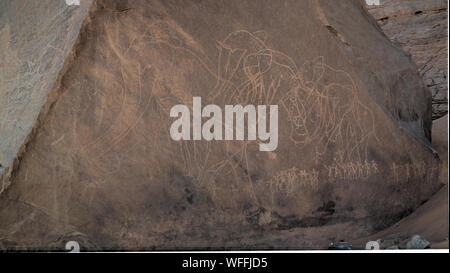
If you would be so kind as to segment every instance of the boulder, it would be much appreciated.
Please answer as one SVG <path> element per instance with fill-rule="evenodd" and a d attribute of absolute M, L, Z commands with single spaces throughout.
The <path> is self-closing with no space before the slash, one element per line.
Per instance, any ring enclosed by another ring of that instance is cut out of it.
<path fill-rule="evenodd" d="M 81 249 L 99 250 L 116 249 L 193 249 L 324 248 L 336 237 L 349 239 L 368 235 L 386 227 L 408 214 L 441 187 L 437 180 L 440 161 L 431 145 L 431 95 L 425 88 L 416 67 L 402 50 L 387 39 L 370 16 L 361 1 L 296 0 L 276 1 L 142 1 L 98 1 L 91 4 L 68 57 L 53 61 L 62 67 L 45 104 L 31 110 L 40 115 L 39 122 L 29 118 L 27 126 L 35 130 L 1 129 L 6 135 L 30 134 L 20 139 L 26 147 L 16 158 L 15 166 L 10 165 L 9 187 L 0 195 L 0 247 L 8 249 L 36 249 L 64 248 L 66 241 L 79 241 Z M 203 140 L 172 140 L 169 130 L 175 119 L 169 115 L 173 106 L 183 104 L 192 110 L 193 97 L 201 97 L 203 105 L 214 104 L 224 109 L 225 105 L 278 105 L 278 145 L 275 151 L 260 151 L 258 140 L 207 141 Z M 19 31 L 7 31 L 2 27 L 2 47 L 10 49 L 1 58 L 22 58 L 21 46 L 13 46 Z M 2 112 L 2 120 L 20 120 L 18 111 L 27 106 L 17 103 L 10 106 L 13 112 Z M 18 0 L 6 8 L 20 19 L 24 1 Z M 59 7 L 60 13 L 70 17 L 86 7 Z M 23 29 L 36 22 L 24 18 L 16 27 Z M 48 19 L 43 9 L 33 10 L 35 18 Z M 18 86 L 25 81 L 9 76 L 12 86 Z M 17 87 L 13 93 L 17 98 L 28 93 Z M 45 57 L 45 49 L 35 48 L 35 54 Z M 29 40 L 42 32 L 32 29 Z M 10 146 L 10 137 L 0 144 Z M 45 78 L 30 86 L 40 86 Z M 13 104 L 2 98 L 1 104 Z"/>
<path fill-rule="evenodd" d="M 422 237 L 418 235 L 414 235 L 411 239 L 407 244 L 407 249 L 425 249 L 429 247 L 430 245 L 430 244 L 427 240 Z"/>

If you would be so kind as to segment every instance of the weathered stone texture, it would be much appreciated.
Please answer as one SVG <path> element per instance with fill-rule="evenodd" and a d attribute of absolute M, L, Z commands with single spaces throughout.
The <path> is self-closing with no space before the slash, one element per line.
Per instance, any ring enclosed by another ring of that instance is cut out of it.
<path fill-rule="evenodd" d="M 377 6 L 371 5 L 367 6 L 370 12 L 375 18 L 387 36 L 395 43 L 402 47 L 406 52 L 410 53 L 419 70 L 426 85 L 432 93 L 433 99 L 433 118 L 436 119 L 444 115 L 448 110 L 448 73 L 447 69 L 448 61 L 448 31 L 447 27 L 448 21 L 448 0 L 380 0 L 381 5 Z"/>
<path fill-rule="evenodd" d="M 90 249 L 280 248 L 322 248 L 337 237 L 349 239 L 381 230 L 409 213 L 439 188 L 437 178 L 440 161 L 430 145 L 431 123 L 431 95 L 424 87 L 416 68 L 402 50 L 391 43 L 368 15 L 361 1 L 298 0 L 156 1 L 105 1 L 94 3 L 80 32 L 74 55 L 58 85 L 55 102 L 36 130 L 12 176 L 11 185 L 0 197 L 0 248 L 41 248 L 62 247 L 65 240 L 74 239 Z M 170 107 L 180 103 L 192 108 L 192 96 L 201 96 L 203 105 L 264 105 L 275 104 L 279 106 L 279 145 L 274 152 L 259 152 L 258 141 L 175 141 L 170 138 L 169 128 L 174 119 L 169 116 Z"/>
<path fill-rule="evenodd" d="M 24 150 L 28 137 L 36 125 L 39 114 L 47 109 L 48 95 L 55 83 L 58 75 L 78 35 L 79 30 L 85 16 L 91 4 L 92 0 L 82 1 L 82 6 L 68 6 L 63 0 L 59 1 L 47 0 L 43 1 L 25 0 L 23 1 L 0 1 L 0 155 L 0 193 L 6 188 L 13 167 L 13 163 Z"/>

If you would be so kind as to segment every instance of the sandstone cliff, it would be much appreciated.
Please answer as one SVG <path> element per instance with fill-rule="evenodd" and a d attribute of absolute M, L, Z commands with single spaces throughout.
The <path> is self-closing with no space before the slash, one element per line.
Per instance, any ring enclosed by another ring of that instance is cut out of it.
<path fill-rule="evenodd" d="M 448 17 L 448 1 L 444 0 L 381 0 L 379 5 L 367 5 L 369 11 L 375 18 L 385 34 L 395 43 L 409 53 L 416 64 L 425 83 L 432 93 L 433 99 L 433 120 L 445 115 L 448 111 L 448 73 L 447 69 L 448 61 L 448 37 L 447 33 Z"/>

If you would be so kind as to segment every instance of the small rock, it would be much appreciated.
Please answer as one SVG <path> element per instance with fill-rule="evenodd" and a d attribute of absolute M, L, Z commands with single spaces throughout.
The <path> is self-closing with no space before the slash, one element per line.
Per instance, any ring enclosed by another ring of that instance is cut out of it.
<path fill-rule="evenodd" d="M 407 244 L 407 249 L 424 249 L 429 247 L 430 246 L 430 242 L 429 242 L 425 239 L 422 237 L 418 235 L 414 235 L 411 239 Z"/>

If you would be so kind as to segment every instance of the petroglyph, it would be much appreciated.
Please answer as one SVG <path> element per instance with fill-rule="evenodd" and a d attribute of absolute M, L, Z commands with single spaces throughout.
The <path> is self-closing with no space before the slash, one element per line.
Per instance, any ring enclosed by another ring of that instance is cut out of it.
<path fill-rule="evenodd" d="M 270 180 L 266 183 L 272 193 L 277 192 L 282 192 L 289 196 L 295 193 L 298 189 L 305 191 L 305 190 L 314 191 L 318 189 L 319 179 L 319 172 L 315 169 L 310 170 L 312 171 L 300 169 L 294 166 L 294 167 L 281 171 Z"/>
<path fill-rule="evenodd" d="M 348 73 L 334 69 L 326 65 L 322 57 L 307 62 L 299 69 L 291 58 L 282 52 L 269 48 L 260 37 L 265 37 L 263 32 L 252 33 L 242 30 L 231 33 L 222 41 L 218 42 L 219 56 L 218 62 L 216 91 L 212 100 L 224 100 L 230 103 L 239 103 L 280 104 L 285 111 L 280 116 L 287 115 L 291 126 L 290 140 L 301 148 L 307 145 L 314 146 L 316 163 L 327 152 L 334 153 L 329 148 L 330 144 L 340 145 L 345 148 L 335 155 L 341 161 L 352 159 L 364 163 L 351 163 L 338 166 L 332 175 L 346 177 L 355 179 L 367 177 L 378 170 L 375 162 L 367 163 L 367 141 L 372 134 L 376 139 L 374 128 L 374 120 L 372 112 L 360 102 L 357 96 L 356 86 Z M 305 179 L 310 183 L 320 183 L 315 179 Z M 245 152 L 245 142 L 240 150 Z M 283 180 L 279 176 L 277 181 Z M 285 181 L 292 181 L 291 177 Z M 244 161 L 248 156 L 244 155 Z"/>
<path fill-rule="evenodd" d="M 427 166 L 424 161 L 420 161 L 418 162 L 410 163 L 398 164 L 394 162 L 391 164 L 391 168 L 392 176 L 395 182 L 398 182 L 402 180 L 409 180 L 415 178 L 425 178 L 428 172 L 427 170 Z"/>
<path fill-rule="evenodd" d="M 347 181 L 358 180 L 366 180 L 371 176 L 375 174 L 379 173 L 379 167 L 377 163 L 373 160 L 369 161 L 365 160 L 364 162 L 342 162 L 344 163 L 337 162 L 330 165 L 324 166 L 327 171 L 328 175 L 328 179 L 332 181 L 341 180 Z"/>
<path fill-rule="evenodd" d="M 363 162 L 336 162 L 332 164 L 319 166 L 317 169 L 308 170 L 300 169 L 295 166 L 281 171 L 274 176 L 266 183 L 272 193 L 284 193 L 289 196 L 298 190 L 305 191 L 315 191 L 319 189 L 318 185 L 319 185 L 321 179 L 328 181 L 335 182 L 365 181 L 373 175 L 379 174 L 379 165 L 374 160 L 368 161 L 367 160 Z"/>
<path fill-rule="evenodd" d="M 326 65 L 321 56 L 312 61 L 305 63 L 300 71 L 296 73 L 298 81 L 298 85 L 290 91 L 282 103 L 287 113 L 292 126 L 290 137 L 291 141 L 298 145 L 314 145 L 317 163 L 326 152 L 331 144 L 336 144 L 344 148 L 337 155 L 340 161 L 352 159 L 365 160 L 367 156 L 367 149 L 368 138 L 373 135 L 376 140 L 373 113 L 359 101 L 355 85 L 349 74 L 344 71 L 336 70 Z"/>
<path fill-rule="evenodd" d="M 205 77 L 214 77 L 216 84 L 202 99 L 205 104 L 242 105 L 280 105 L 280 119 L 287 120 L 291 128 L 289 137 L 278 140 L 291 142 L 300 149 L 311 148 L 315 150 L 314 160 L 318 163 L 328 153 L 342 162 L 362 162 L 329 167 L 329 175 L 336 179 L 363 179 L 377 171 L 373 162 L 367 163 L 367 144 L 371 135 L 375 138 L 373 113 L 358 99 L 355 83 L 347 72 L 335 69 L 325 64 L 323 57 L 318 57 L 298 67 L 293 59 L 283 52 L 271 48 L 264 43 L 268 38 L 263 31 L 252 32 L 240 30 L 231 33 L 222 40 L 216 42 L 218 53 L 215 69 L 212 61 L 205 57 L 202 48 L 192 42 L 190 38 L 179 33 L 175 25 L 160 21 L 149 24 L 148 32 L 139 37 L 134 37 L 127 48 L 118 48 L 110 41 L 111 48 L 119 58 L 122 77 L 116 82 L 122 91 L 120 100 L 123 106 L 118 109 L 115 120 L 104 133 L 85 145 L 81 152 L 89 154 L 90 164 L 117 148 L 124 139 L 137 125 L 152 101 L 161 112 L 161 124 L 168 124 L 170 108 L 177 104 L 184 104 L 193 112 L 192 98 L 197 90 L 182 90 L 166 79 L 166 74 L 183 82 L 185 73 L 199 66 Z M 228 176 L 236 188 L 242 187 L 240 181 L 247 181 L 250 194 L 256 199 L 247 150 L 250 144 L 263 144 L 260 140 L 247 139 L 239 142 L 214 144 L 201 141 L 178 144 L 186 172 L 198 181 L 198 186 L 204 186 L 208 189 L 214 189 L 214 176 Z M 308 185 L 318 184 L 317 171 L 309 170 L 298 171 L 297 176 Z M 137 58 L 146 58 L 135 53 L 145 47 L 149 53 L 148 66 L 143 67 Z M 116 40 L 118 34 L 113 30 L 106 30 L 107 40 Z M 152 61 L 154 56 L 163 53 L 168 56 L 165 62 Z M 343 147 L 339 152 L 329 148 L 333 145 Z M 222 154 L 214 160 L 210 158 L 211 153 Z M 123 107 L 124 104 L 135 104 L 137 107 Z M 280 176 L 277 181 L 284 181 Z M 142 82 L 145 74 L 146 82 Z M 107 104 L 110 99 L 105 98 Z"/>

